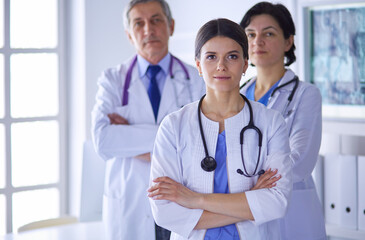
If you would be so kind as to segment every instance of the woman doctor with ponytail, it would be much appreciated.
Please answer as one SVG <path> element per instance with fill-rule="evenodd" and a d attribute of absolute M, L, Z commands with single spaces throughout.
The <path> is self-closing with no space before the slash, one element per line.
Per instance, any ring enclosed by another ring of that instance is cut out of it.
<path fill-rule="evenodd" d="M 206 84 L 206 95 L 200 99 L 167 116 L 161 124 L 157 134 L 152 157 L 151 176 L 151 185 L 148 194 L 156 223 L 172 232 L 171 239 L 280 239 L 278 224 L 274 220 L 284 216 L 287 208 L 292 186 L 287 129 L 283 118 L 278 112 L 268 109 L 261 104 L 249 100 L 239 93 L 239 83 L 248 66 L 248 45 L 245 33 L 239 25 L 227 19 L 216 19 L 208 22 L 200 29 L 196 37 L 195 50 L 196 65 Z"/>
<path fill-rule="evenodd" d="M 281 113 L 285 119 L 288 129 L 289 142 L 291 150 L 290 157 L 293 164 L 293 190 L 288 211 L 285 217 L 279 220 L 283 240 L 326 240 L 326 236 L 323 212 L 311 174 L 317 161 L 321 140 L 321 127 L 322 123 L 321 106 L 321 96 L 319 90 L 312 84 L 300 81 L 293 71 L 288 68 L 296 59 L 294 51 L 295 47 L 294 41 L 295 27 L 290 13 L 284 5 L 265 2 L 260 2 L 247 11 L 240 24 L 245 31 L 248 38 L 250 60 L 257 70 L 257 75 L 243 86 L 240 92 L 250 99 L 263 103 L 267 108 L 274 109 Z"/>

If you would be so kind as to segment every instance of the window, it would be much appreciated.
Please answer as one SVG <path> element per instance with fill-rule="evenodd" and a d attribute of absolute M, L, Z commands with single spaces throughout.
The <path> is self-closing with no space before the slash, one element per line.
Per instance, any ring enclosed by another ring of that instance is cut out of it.
<path fill-rule="evenodd" d="M 65 82 L 62 78 L 63 67 L 62 62 L 63 55 L 62 22 L 62 7 L 63 1 L 53 0 L 0 0 L 0 235 L 10 232 L 16 232 L 19 227 L 30 222 L 50 218 L 57 217 L 65 212 L 65 153 L 65 114 L 62 110 L 66 104 L 64 94 Z"/>

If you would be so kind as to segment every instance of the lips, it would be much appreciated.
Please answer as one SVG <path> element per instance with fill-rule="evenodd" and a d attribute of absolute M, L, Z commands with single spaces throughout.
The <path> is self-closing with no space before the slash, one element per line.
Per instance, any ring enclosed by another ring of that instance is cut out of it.
<path fill-rule="evenodd" d="M 253 51 L 253 53 L 258 55 L 263 54 L 267 53 L 265 52 L 267 51 L 258 50 L 257 51 Z"/>
<path fill-rule="evenodd" d="M 159 39 L 158 39 L 154 37 L 152 37 L 144 39 L 144 43 L 146 44 L 151 43 L 159 42 Z"/>
<path fill-rule="evenodd" d="M 220 80 L 227 80 L 231 78 L 228 76 L 214 76 L 215 79 Z"/>

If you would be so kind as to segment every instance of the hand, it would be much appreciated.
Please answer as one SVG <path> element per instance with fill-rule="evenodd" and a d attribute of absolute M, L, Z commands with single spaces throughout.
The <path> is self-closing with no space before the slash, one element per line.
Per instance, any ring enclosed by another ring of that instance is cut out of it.
<path fill-rule="evenodd" d="M 112 113 L 107 115 L 110 120 L 110 124 L 121 125 L 129 125 L 128 120 L 119 115 L 120 114 L 114 113 Z"/>
<path fill-rule="evenodd" d="M 278 171 L 277 169 L 273 170 L 272 171 L 270 167 L 267 171 L 259 177 L 257 182 L 254 187 L 249 190 L 254 190 L 266 188 L 271 188 L 275 186 L 276 186 L 276 182 L 281 178 L 281 175 L 274 176 L 276 175 Z"/>
<path fill-rule="evenodd" d="M 149 162 L 151 161 L 151 154 L 149 153 L 143 153 L 145 154 L 141 154 L 134 157 L 134 158 L 142 160 Z"/>
<path fill-rule="evenodd" d="M 148 191 L 149 192 L 148 197 L 149 197 L 155 200 L 167 200 L 172 201 L 184 207 L 194 209 L 200 208 L 199 205 L 202 202 L 203 194 L 197 193 L 192 191 L 186 187 L 168 177 L 160 177 L 153 180 L 156 184 L 149 188 Z"/>

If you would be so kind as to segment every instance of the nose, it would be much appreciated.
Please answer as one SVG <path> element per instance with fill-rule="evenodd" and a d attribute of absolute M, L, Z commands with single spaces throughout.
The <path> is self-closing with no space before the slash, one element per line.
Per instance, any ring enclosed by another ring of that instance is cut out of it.
<path fill-rule="evenodd" d="M 263 45 L 264 43 L 264 42 L 263 38 L 259 35 L 258 35 L 253 39 L 252 43 L 255 45 Z"/>
<path fill-rule="evenodd" d="M 144 31 L 145 35 L 148 35 L 152 33 L 154 28 L 153 29 L 153 24 L 148 21 L 147 20 L 144 26 Z"/>
<path fill-rule="evenodd" d="M 222 59 L 218 61 L 217 68 L 218 71 L 225 71 L 226 69 L 226 65 L 224 59 Z"/>

